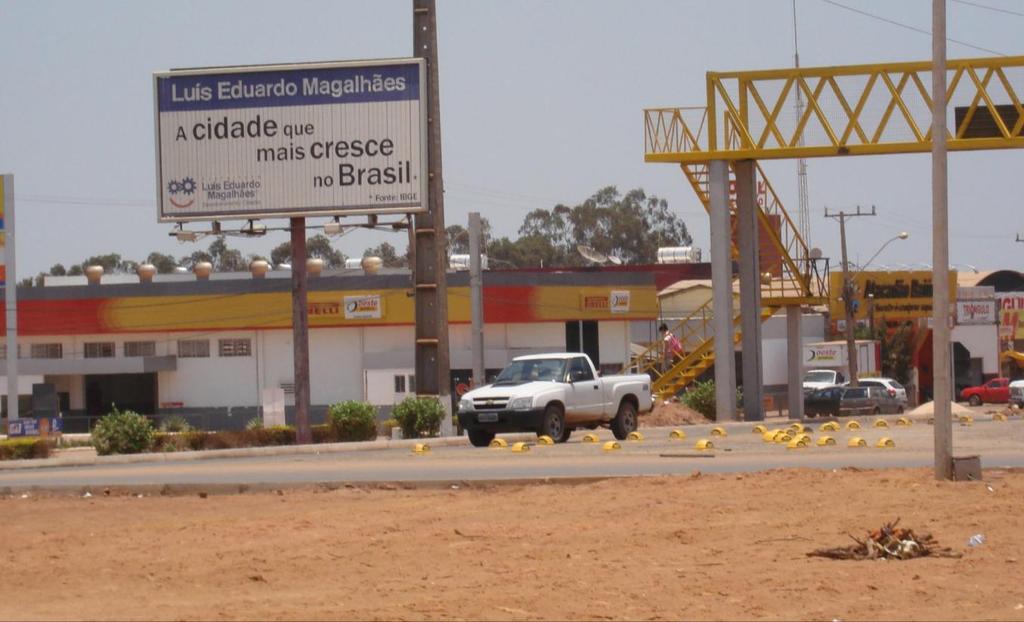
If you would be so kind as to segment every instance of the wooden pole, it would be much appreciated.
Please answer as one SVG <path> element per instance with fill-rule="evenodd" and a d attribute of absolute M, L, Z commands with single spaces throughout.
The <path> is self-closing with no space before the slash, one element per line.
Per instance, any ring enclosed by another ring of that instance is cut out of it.
<path fill-rule="evenodd" d="M 310 444 L 312 440 L 308 414 L 310 402 L 308 322 L 305 219 L 300 217 L 290 218 L 292 261 L 292 304 L 293 326 L 294 382 L 296 438 L 298 444 Z"/>

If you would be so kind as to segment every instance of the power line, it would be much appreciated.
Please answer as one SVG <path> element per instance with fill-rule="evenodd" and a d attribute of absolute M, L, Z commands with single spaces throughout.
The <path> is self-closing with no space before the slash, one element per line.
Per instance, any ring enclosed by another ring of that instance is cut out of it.
<path fill-rule="evenodd" d="M 1024 17 L 1024 13 L 1014 11 L 997 7 L 990 6 L 967 0 L 953 0 L 953 2 L 974 7 L 996 12 L 1012 15 Z"/>
<path fill-rule="evenodd" d="M 858 14 L 925 35 L 932 36 L 932 32 L 928 30 L 920 28 L 900 22 L 872 13 L 839 3 L 834 0 L 820 0 L 823 2 Z M 1008 56 L 1004 53 L 993 50 L 962 41 L 947 37 L 947 41 L 984 52 L 1001 56 Z"/>

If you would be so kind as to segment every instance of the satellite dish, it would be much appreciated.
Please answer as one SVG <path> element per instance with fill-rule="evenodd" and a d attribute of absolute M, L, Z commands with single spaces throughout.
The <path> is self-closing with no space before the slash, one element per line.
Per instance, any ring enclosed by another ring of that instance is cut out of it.
<path fill-rule="evenodd" d="M 605 255 L 598 252 L 591 247 L 584 245 L 577 245 L 577 250 L 579 254 L 589 261 L 600 265 L 608 262 L 609 258 Z"/>
<path fill-rule="evenodd" d="M 609 255 L 608 257 L 608 261 L 612 264 L 617 265 L 622 265 L 623 263 L 622 259 L 616 256 Z"/>
<path fill-rule="evenodd" d="M 816 260 L 821 258 L 823 253 L 820 248 L 815 247 L 810 249 L 809 254 L 810 259 Z"/>

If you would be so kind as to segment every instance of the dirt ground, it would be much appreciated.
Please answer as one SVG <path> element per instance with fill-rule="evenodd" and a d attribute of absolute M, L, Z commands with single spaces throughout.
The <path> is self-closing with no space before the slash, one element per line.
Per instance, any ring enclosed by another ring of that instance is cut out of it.
<path fill-rule="evenodd" d="M 705 424 L 710 422 L 704 416 L 682 404 L 675 402 L 658 402 L 653 411 L 639 417 L 639 427 L 661 427 L 678 425 Z"/>
<path fill-rule="evenodd" d="M 5 568 L 0 613 L 2 619 L 685 619 L 993 619 L 1024 620 L 1024 472 L 986 471 L 986 482 L 938 483 L 927 470 L 843 471 L 788 470 L 754 474 L 607 480 L 594 483 L 410 489 L 387 485 L 363 488 L 285 490 L 236 495 L 136 496 L 114 490 L 110 496 L 9 496 L 0 500 L 0 554 Z M 959 559 L 929 558 L 907 561 L 836 561 L 805 556 L 814 548 L 850 545 L 848 534 L 860 535 L 894 518 L 965 554 Z M 984 545 L 970 549 L 966 542 L 975 532 L 986 535 Z"/>

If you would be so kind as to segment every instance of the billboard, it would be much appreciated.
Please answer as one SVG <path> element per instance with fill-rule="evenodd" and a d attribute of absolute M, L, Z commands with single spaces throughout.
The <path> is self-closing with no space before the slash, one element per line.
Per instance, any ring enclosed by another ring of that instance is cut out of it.
<path fill-rule="evenodd" d="M 427 178 L 425 68 L 422 58 L 375 61 L 238 67 L 161 72 L 154 74 L 158 220 L 162 222 L 356 214 L 409 213 L 425 210 Z"/>
<path fill-rule="evenodd" d="M 932 271 L 860 271 L 851 276 L 855 290 L 853 317 L 858 320 L 869 319 L 873 313 L 876 320 L 910 320 L 932 316 Z M 843 291 L 843 272 L 830 272 L 830 291 L 829 310 L 833 320 L 845 317 L 845 306 L 841 298 Z M 955 297 L 956 287 L 956 271 L 950 271 L 949 280 L 950 291 Z"/>

